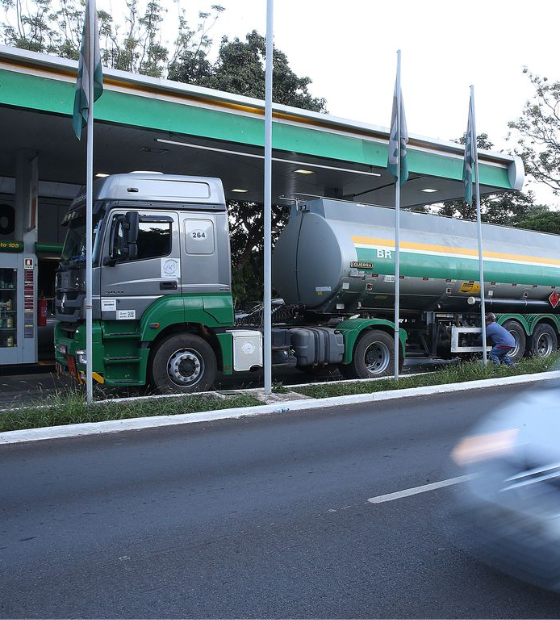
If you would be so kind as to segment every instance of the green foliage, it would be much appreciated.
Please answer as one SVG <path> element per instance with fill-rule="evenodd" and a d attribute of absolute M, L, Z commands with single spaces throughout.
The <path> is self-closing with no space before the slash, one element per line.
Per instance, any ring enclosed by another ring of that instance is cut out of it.
<path fill-rule="evenodd" d="M 203 78 L 198 84 L 216 89 L 260 99 L 265 98 L 265 78 L 266 38 L 254 31 L 246 35 L 245 43 L 236 37 L 232 42 L 226 36 L 222 40 L 217 60 L 210 75 Z M 308 90 L 311 80 L 307 77 L 298 77 L 290 67 L 287 57 L 281 50 L 274 49 L 273 55 L 274 61 L 273 102 L 319 112 L 326 112 L 325 99 L 313 97 Z"/>
<path fill-rule="evenodd" d="M 32 0 L 25 2 L 21 0 L 0 0 L 0 5 L 4 10 L 5 18 L 0 26 L 0 30 L 5 44 L 35 52 L 54 53 L 63 40 L 65 32 L 58 32 L 55 24 L 59 14 L 53 12 L 51 0 Z M 60 11 L 65 11 L 63 7 Z"/>
<path fill-rule="evenodd" d="M 555 370 L 560 359 L 560 355 L 556 354 L 548 358 L 525 358 L 512 367 L 504 365 L 496 366 L 490 362 L 484 367 L 481 360 L 470 361 L 450 365 L 437 372 L 407 377 L 400 377 L 397 382 L 392 378 L 386 378 L 368 381 L 364 380 L 330 383 L 323 385 L 314 385 L 296 388 L 298 393 L 315 398 L 325 398 L 355 394 L 366 394 L 379 392 L 448 384 L 544 372 Z"/>
<path fill-rule="evenodd" d="M 545 77 L 541 77 L 531 72 L 525 66 L 524 71 L 534 88 L 534 92 L 532 100 L 526 102 L 522 115 L 516 120 L 509 123 L 509 127 L 514 131 L 509 137 L 517 140 L 514 151 L 523 159 L 527 173 L 554 190 L 555 195 L 560 193 L 560 81 L 550 81 Z"/>
<path fill-rule="evenodd" d="M 279 394 L 285 394 L 290 393 L 290 389 L 284 386 L 282 382 L 274 382 L 272 386 L 272 393 Z"/>
<path fill-rule="evenodd" d="M 13 407 L 0 411 L 0 432 L 64 425 L 157 416 L 175 415 L 240 407 L 250 407 L 262 404 L 256 398 L 241 393 L 221 399 L 206 395 L 190 395 L 161 398 L 141 398 L 115 402 L 106 401 L 87 406 L 83 391 L 76 389 L 61 393 L 34 405 L 19 408 Z M 560 353 L 547 358 L 527 358 L 520 361 L 512 368 L 504 365 L 496 366 L 490 363 L 486 366 L 482 365 L 481 360 L 452 364 L 437 372 L 401 378 L 396 382 L 392 377 L 373 380 L 342 381 L 287 389 L 280 381 L 273 384 L 273 393 L 280 394 L 290 392 L 318 399 L 355 394 L 368 394 L 387 391 L 464 382 L 526 374 L 539 373 L 555 370 L 560 360 Z"/>
<path fill-rule="evenodd" d="M 518 227 L 522 221 L 531 215 L 546 210 L 544 206 L 534 204 L 534 197 L 532 192 L 523 193 L 515 191 L 506 193 L 481 197 L 481 218 L 483 222 Z M 470 205 L 463 199 L 452 201 L 445 201 L 437 214 L 472 221 L 476 221 L 476 206 L 475 201 Z"/>
<path fill-rule="evenodd" d="M 263 293 L 264 265 L 264 214 L 263 205 L 258 203 L 230 201 L 228 205 L 229 213 L 230 237 L 233 271 L 233 295 L 236 306 L 245 302 L 262 299 Z M 271 215 L 272 244 L 275 243 L 282 228 L 288 220 L 289 209 L 273 204 Z"/>
<path fill-rule="evenodd" d="M 170 50 L 161 40 L 160 27 L 167 11 L 160 0 L 125 0 L 122 21 L 105 11 L 98 11 L 102 60 L 104 66 L 154 77 L 166 77 L 177 64 L 180 58 L 199 57 L 204 61 L 212 42 L 207 34 L 224 8 L 218 5 L 213 5 L 210 12 L 199 12 L 199 22 L 194 28 L 190 27 L 183 9 L 178 9 L 178 28 L 177 35 Z M 78 59 L 83 24 L 85 0 L 0 0 L 0 5 L 4 10 L 4 19 L 0 27 L 0 41 L 11 46 L 42 53 L 57 55 L 64 58 Z"/>
<path fill-rule="evenodd" d="M 560 235 L 560 212 L 542 211 L 531 215 L 525 219 L 524 219 L 519 222 L 519 227 L 548 233 L 552 233 Z"/>
<path fill-rule="evenodd" d="M 257 399 L 242 394 L 220 399 L 209 396 L 196 395 L 180 396 L 173 398 L 143 399 L 115 402 L 106 401 L 87 406 L 83 392 L 75 389 L 57 395 L 41 403 L 34 405 L 0 411 L 0 432 L 24 429 L 128 419 L 144 417 L 176 415 L 238 407 L 249 407 L 261 404 Z"/>

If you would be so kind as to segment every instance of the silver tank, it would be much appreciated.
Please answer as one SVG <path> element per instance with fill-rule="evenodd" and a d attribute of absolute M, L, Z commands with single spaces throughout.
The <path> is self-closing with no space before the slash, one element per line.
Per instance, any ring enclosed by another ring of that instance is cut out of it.
<path fill-rule="evenodd" d="M 318 199 L 292 207 L 289 221 L 279 238 L 272 258 L 272 277 L 277 293 L 289 304 L 299 304 L 319 313 L 344 313 L 360 311 L 388 311 L 394 309 L 394 209 L 327 199 Z M 476 223 L 402 210 L 400 221 L 400 304 L 403 311 L 469 311 L 480 297 L 478 252 Z M 484 274 L 487 307 L 504 311 L 535 312 L 556 312 L 560 310 L 557 290 L 560 295 L 560 236 L 485 224 L 483 228 Z"/>

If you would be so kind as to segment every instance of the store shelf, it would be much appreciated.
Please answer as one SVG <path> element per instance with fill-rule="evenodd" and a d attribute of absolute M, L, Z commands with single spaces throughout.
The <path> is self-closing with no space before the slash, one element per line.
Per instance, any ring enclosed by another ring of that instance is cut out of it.
<path fill-rule="evenodd" d="M 18 335 L 21 330 L 20 321 L 18 315 L 18 304 L 21 293 L 19 289 L 19 278 L 20 272 L 19 268 L 9 267 L 2 267 L 0 270 L 0 364 L 4 364 L 21 363 L 21 357 L 18 345 L 19 340 Z"/>

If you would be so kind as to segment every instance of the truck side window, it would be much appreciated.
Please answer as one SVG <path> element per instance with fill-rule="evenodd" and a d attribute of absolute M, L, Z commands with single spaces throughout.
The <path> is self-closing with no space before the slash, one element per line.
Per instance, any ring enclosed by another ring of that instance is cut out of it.
<path fill-rule="evenodd" d="M 137 245 L 137 257 L 133 260 L 142 260 L 167 256 L 171 253 L 172 243 L 172 219 L 167 217 L 153 216 L 144 216 L 140 218 Z M 125 233 L 123 229 L 124 216 L 119 215 L 114 218 L 111 236 L 111 257 L 118 261 L 127 260 L 125 249 Z"/>
<path fill-rule="evenodd" d="M 172 221 L 145 221 L 149 218 L 140 218 L 139 231 L 137 245 L 138 249 L 137 260 L 153 258 L 166 256 L 170 254 L 172 245 L 171 237 L 172 233 Z"/>

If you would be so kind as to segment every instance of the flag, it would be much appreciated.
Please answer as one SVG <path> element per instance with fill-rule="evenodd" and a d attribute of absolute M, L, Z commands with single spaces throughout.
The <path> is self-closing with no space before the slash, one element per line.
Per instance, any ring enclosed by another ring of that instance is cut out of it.
<path fill-rule="evenodd" d="M 476 154 L 475 149 L 477 148 L 476 137 L 474 134 L 474 119 L 473 98 L 471 93 L 469 104 L 468 126 L 467 128 L 463 169 L 464 195 L 466 202 L 470 205 L 472 204 L 473 190 L 472 191 L 473 177 L 473 169 Z"/>
<path fill-rule="evenodd" d="M 408 136 L 403 100 L 401 91 L 399 94 L 400 86 L 399 79 L 397 78 L 394 95 L 391 120 L 387 168 L 388 172 L 397 178 L 400 164 L 400 185 L 404 184 L 408 178 L 407 150 Z M 398 99 L 400 94 L 400 115 L 397 114 Z M 400 154 L 399 151 L 399 135 L 400 137 Z M 399 119 L 400 121 L 400 132 L 399 129 Z"/>
<path fill-rule="evenodd" d="M 82 129 L 86 126 L 89 114 L 90 104 L 89 98 L 90 86 L 90 80 L 93 80 L 93 100 L 96 101 L 101 95 L 103 91 L 103 80 L 98 33 L 97 14 L 94 3 L 92 13 L 94 17 L 93 40 L 92 42 L 89 25 L 90 3 L 96 0 L 86 0 L 86 7 L 80 51 L 78 74 L 74 101 L 73 120 L 73 127 L 77 137 L 81 138 Z M 90 67 L 90 47 L 93 43 L 94 57 L 93 67 Z"/>

